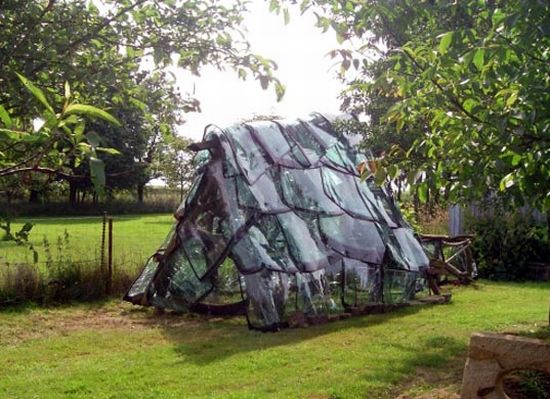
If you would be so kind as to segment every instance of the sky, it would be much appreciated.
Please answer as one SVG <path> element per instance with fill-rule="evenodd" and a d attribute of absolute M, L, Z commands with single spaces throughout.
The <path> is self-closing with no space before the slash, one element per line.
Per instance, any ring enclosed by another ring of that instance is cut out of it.
<path fill-rule="evenodd" d="M 299 10 L 291 10 L 291 18 L 289 24 L 285 25 L 282 14 L 269 13 L 268 3 L 262 0 L 254 0 L 244 22 L 252 52 L 273 60 L 279 65 L 275 74 L 286 87 L 286 93 L 282 101 L 277 102 L 273 87 L 263 91 L 258 81 L 251 79 L 244 81 L 238 79 L 234 71 L 219 71 L 212 67 L 202 69 L 200 77 L 194 77 L 182 70 L 174 69 L 178 85 L 183 92 L 194 92 L 194 96 L 201 102 L 202 113 L 190 113 L 185 115 L 187 122 L 178 129 L 177 133 L 199 141 L 202 137 L 204 127 L 208 124 L 216 124 L 223 127 L 255 115 L 275 114 L 290 118 L 307 115 L 314 111 L 336 114 L 340 112 L 338 96 L 343 86 L 336 78 L 337 71 L 334 60 L 327 56 L 328 51 L 339 47 L 335 35 L 332 31 L 323 34 L 321 30 L 315 27 L 315 15 L 300 15 Z"/>

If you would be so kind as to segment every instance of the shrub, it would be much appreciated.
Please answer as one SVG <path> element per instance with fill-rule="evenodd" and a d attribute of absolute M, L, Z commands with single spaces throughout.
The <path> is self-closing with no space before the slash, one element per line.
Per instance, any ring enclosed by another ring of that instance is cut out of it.
<path fill-rule="evenodd" d="M 470 218 L 466 220 L 468 229 L 474 233 L 473 250 L 478 266 L 480 277 L 499 280 L 521 280 L 527 278 L 527 265 L 532 262 L 542 262 L 550 260 L 550 242 L 548 238 L 546 226 L 537 225 L 529 218 L 519 214 L 511 215 L 497 214 L 493 216 L 474 220 Z"/>
<path fill-rule="evenodd" d="M 427 234 L 435 234 L 448 235 L 448 211 L 445 206 L 437 205 L 437 206 L 422 204 L 416 206 L 416 211 L 414 204 L 410 201 L 403 201 L 398 204 L 404 217 L 416 232 Z"/>

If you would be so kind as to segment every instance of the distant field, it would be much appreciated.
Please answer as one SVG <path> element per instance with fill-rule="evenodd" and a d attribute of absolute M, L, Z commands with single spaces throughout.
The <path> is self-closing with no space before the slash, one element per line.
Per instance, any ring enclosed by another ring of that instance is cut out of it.
<path fill-rule="evenodd" d="M 18 219 L 12 226 L 12 232 L 17 231 L 25 223 L 30 222 L 35 224 L 30 235 L 30 239 L 39 254 L 38 263 L 43 264 L 49 260 L 55 262 L 65 260 L 88 262 L 99 262 L 101 252 L 102 217 L 55 217 L 53 218 L 32 218 Z M 168 214 L 159 215 L 135 215 L 113 216 L 113 257 L 115 265 L 121 266 L 128 265 L 134 266 L 144 262 L 159 246 L 167 235 L 174 220 L 173 216 Z M 9 242 L 0 242 L 0 268 L 7 263 L 33 262 L 32 252 L 25 248 Z"/>

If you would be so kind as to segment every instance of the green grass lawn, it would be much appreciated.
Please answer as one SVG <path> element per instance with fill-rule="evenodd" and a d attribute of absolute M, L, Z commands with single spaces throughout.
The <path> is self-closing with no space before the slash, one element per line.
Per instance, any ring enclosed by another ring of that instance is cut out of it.
<path fill-rule="evenodd" d="M 43 264 L 49 258 L 55 261 L 62 259 L 75 261 L 98 263 L 101 255 L 102 217 L 70 217 L 68 218 L 37 218 L 19 219 L 12 226 L 12 231 L 17 231 L 24 223 L 29 222 L 35 224 L 30 235 L 30 240 L 39 253 L 39 264 Z M 156 251 L 169 231 L 174 219 L 172 215 L 159 215 L 113 216 L 113 256 L 115 265 L 121 266 L 128 265 L 134 266 L 140 264 Z M 0 242 L 0 264 L 23 262 L 32 263 L 34 255 L 27 249 L 16 245 L 12 242 Z M 46 254 L 49 248 L 50 255 Z"/>
<path fill-rule="evenodd" d="M 393 398 L 404 392 L 413 397 L 454 398 L 459 389 L 469 336 L 474 331 L 533 331 L 548 323 L 549 283 L 497 283 L 481 282 L 472 287 L 454 288 L 452 304 L 427 307 L 404 308 L 389 314 L 357 317 L 325 325 L 265 334 L 248 330 L 242 318 L 209 318 L 190 315 L 180 316 L 169 314 L 157 317 L 149 310 L 116 301 L 49 309 L 27 308 L 0 312 L 0 398 L 9 398 L 260 398 Z M 421 396 L 435 388 L 444 396 Z"/>

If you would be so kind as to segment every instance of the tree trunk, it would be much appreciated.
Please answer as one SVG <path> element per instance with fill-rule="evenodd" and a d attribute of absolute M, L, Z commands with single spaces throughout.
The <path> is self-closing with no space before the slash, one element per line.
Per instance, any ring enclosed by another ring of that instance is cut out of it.
<path fill-rule="evenodd" d="M 397 181 L 397 200 L 400 204 L 401 203 L 402 191 L 402 181 L 403 180 L 399 179 Z"/>
<path fill-rule="evenodd" d="M 182 203 L 184 198 L 184 180 L 181 180 L 180 183 L 180 203 Z M 549 236 L 550 238 L 550 235 Z"/>
<path fill-rule="evenodd" d="M 414 211 L 418 216 L 419 210 L 419 201 L 418 192 L 418 188 L 416 185 L 414 188 L 413 199 Z"/>
<path fill-rule="evenodd" d="M 29 203 L 38 203 L 39 201 L 39 192 L 36 190 L 31 189 L 29 195 Z"/>
<path fill-rule="evenodd" d="M 69 202 L 71 206 L 75 206 L 77 204 L 78 190 L 78 189 L 75 183 L 70 181 L 69 184 Z"/>
<path fill-rule="evenodd" d="M 144 199 L 144 190 L 145 184 L 138 184 L 137 187 L 137 193 L 138 201 L 139 203 L 143 203 Z"/>

